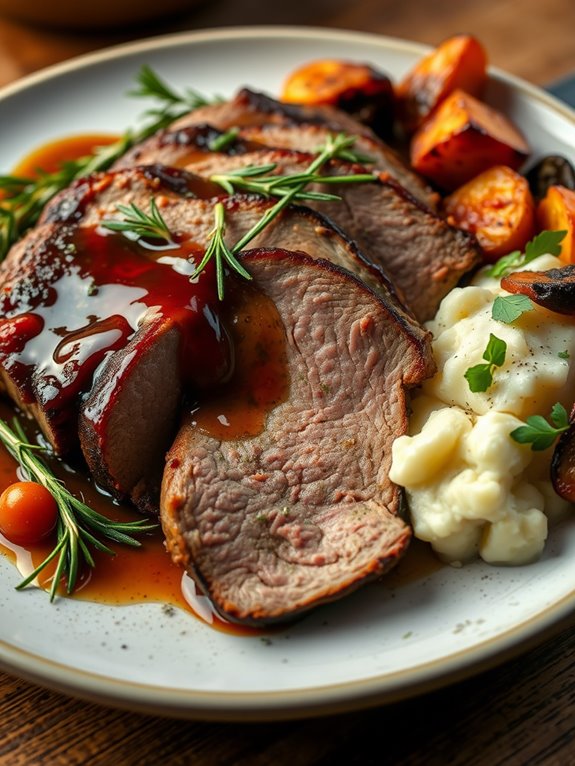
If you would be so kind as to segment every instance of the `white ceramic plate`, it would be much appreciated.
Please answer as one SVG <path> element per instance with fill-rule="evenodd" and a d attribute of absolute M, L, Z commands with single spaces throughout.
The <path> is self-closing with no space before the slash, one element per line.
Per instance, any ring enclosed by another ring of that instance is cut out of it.
<path fill-rule="evenodd" d="M 0 557 L 0 662 L 11 672 L 76 695 L 131 708 L 193 718 L 234 719 L 278 718 L 338 710 L 403 698 L 454 680 L 512 655 L 542 636 L 575 611 L 575 521 L 574 517 L 554 530 L 542 561 L 524 568 L 493 568 L 478 563 L 459 570 L 447 567 L 418 570 L 417 557 L 408 558 L 394 574 L 340 602 L 320 609 L 298 624 L 265 638 L 233 636 L 214 630 L 183 611 L 169 617 L 158 603 L 116 608 L 67 599 L 51 606 L 43 592 L 14 592 L 19 573 L 4 557 Z M 247 85 L 276 94 L 287 72 L 302 62 L 317 57 L 342 57 L 371 62 L 398 79 L 424 51 L 420 46 L 375 36 L 311 29 L 260 28 L 223 30 L 156 39 L 87 57 L 41 73 L 4 90 L 0 97 L 0 172 L 7 172 L 18 158 L 48 139 L 81 132 L 123 132 L 142 112 L 142 102 L 125 97 L 141 64 L 147 63 L 175 87 L 191 86 L 207 94 L 231 95 L 238 86 Z M 494 72 L 486 99 L 506 110 L 525 131 L 537 155 L 552 149 L 575 159 L 575 115 L 552 98 L 518 80 Z"/>

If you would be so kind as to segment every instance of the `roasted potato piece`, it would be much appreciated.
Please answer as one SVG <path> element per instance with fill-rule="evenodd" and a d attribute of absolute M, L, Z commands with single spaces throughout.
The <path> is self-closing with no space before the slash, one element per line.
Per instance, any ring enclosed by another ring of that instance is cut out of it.
<path fill-rule="evenodd" d="M 456 190 L 444 200 L 444 211 L 450 223 L 475 234 L 483 250 L 487 261 L 493 262 L 503 255 L 517 249 L 522 251 L 535 232 L 535 204 L 527 180 L 508 166 L 497 165 L 481 173 Z"/>
<path fill-rule="evenodd" d="M 559 257 L 566 263 L 575 263 L 575 191 L 559 185 L 549 187 L 546 195 L 539 203 L 537 207 L 537 222 L 541 229 L 548 230 L 563 230 L 567 232 L 561 244 L 561 252 Z"/>
<path fill-rule="evenodd" d="M 575 169 L 568 159 L 559 155 L 548 155 L 540 160 L 532 167 L 525 174 L 530 186 L 533 195 L 536 200 L 542 199 L 546 194 L 549 188 L 554 185 L 559 185 L 575 191 Z"/>
<path fill-rule="evenodd" d="M 558 313 L 568 315 L 575 315 L 575 265 L 568 265 L 558 269 L 551 269 L 543 272 L 533 271 L 518 271 L 503 277 L 501 281 L 501 287 L 509 292 L 528 296 L 532 301 L 549 310 Z"/>
<path fill-rule="evenodd" d="M 386 137 L 392 134 L 394 116 L 394 96 L 393 87 L 389 78 L 369 65 L 334 59 L 323 59 L 307 63 L 290 74 L 284 83 L 280 99 L 285 102 L 312 105 L 330 105 L 343 110 L 370 127 L 380 136 Z"/>
<path fill-rule="evenodd" d="M 481 97 L 486 83 L 487 56 L 483 47 L 473 36 L 461 34 L 451 37 L 439 45 L 436 49 L 419 61 L 395 89 L 397 115 L 406 133 L 410 134 L 417 130 L 436 107 L 454 90 L 459 89 L 477 97 Z"/>
<path fill-rule="evenodd" d="M 413 168 L 445 190 L 450 191 L 462 185 L 481 172 L 495 165 L 506 165 L 516 170 L 529 154 L 529 148 L 522 134 L 503 114 L 460 90 L 456 90 L 444 100 L 412 138 L 410 149 L 410 157 Z"/>

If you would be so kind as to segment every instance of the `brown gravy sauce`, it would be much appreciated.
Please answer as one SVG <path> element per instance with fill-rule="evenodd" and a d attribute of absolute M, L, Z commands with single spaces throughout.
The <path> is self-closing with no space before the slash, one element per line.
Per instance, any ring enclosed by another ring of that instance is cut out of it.
<path fill-rule="evenodd" d="M 246 289 L 244 284 L 241 290 L 233 286 L 229 301 L 228 324 L 236 353 L 236 367 L 232 379 L 220 388 L 217 395 L 194 406 L 192 414 L 196 427 L 219 439 L 230 439 L 259 433 L 271 408 L 286 398 L 289 386 L 285 361 L 285 342 L 283 325 L 274 305 L 251 286 Z M 162 532 L 158 531 L 138 536 L 141 548 L 110 545 L 116 556 L 95 552 L 95 568 L 84 567 L 73 598 L 114 605 L 155 602 L 184 609 L 217 629 L 240 635 L 258 633 L 256 629 L 230 624 L 219 617 L 204 596 L 195 592 L 194 584 L 171 559 L 165 548 Z M 40 170 L 51 171 L 64 161 L 90 154 L 96 146 L 103 146 L 116 140 L 116 136 L 80 135 L 53 141 L 30 153 L 12 171 L 14 175 L 33 176 Z M 97 490 L 86 475 L 54 460 L 53 470 L 63 478 L 71 492 L 82 494 L 88 505 L 104 515 L 127 520 L 142 518 L 133 510 L 119 505 Z M 12 544 L 0 534 L 0 552 L 15 563 L 23 577 L 39 565 L 53 548 L 53 541 L 24 548 Z M 422 578 L 441 565 L 425 547 L 415 543 L 415 550 L 391 573 L 396 582 L 405 583 Z M 4 449 L 0 449 L 0 491 L 19 478 L 16 463 Z M 0 401 L 0 416 L 9 422 L 14 413 L 9 404 Z M 41 575 L 39 585 L 47 589 L 54 569 L 52 565 Z"/>

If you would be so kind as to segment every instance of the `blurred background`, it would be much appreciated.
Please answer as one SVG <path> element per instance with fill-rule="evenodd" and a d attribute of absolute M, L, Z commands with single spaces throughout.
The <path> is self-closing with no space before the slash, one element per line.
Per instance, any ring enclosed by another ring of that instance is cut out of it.
<path fill-rule="evenodd" d="M 487 49 L 491 63 L 539 85 L 546 85 L 575 72 L 575 0 L 457 0 L 308 0 L 304 3 L 283 3 L 258 0 L 0 0 L 0 86 L 44 67 L 80 54 L 131 40 L 176 32 L 227 26 L 250 25 L 306 25 L 374 32 L 434 45 L 455 32 L 471 32 L 479 38 Z"/>

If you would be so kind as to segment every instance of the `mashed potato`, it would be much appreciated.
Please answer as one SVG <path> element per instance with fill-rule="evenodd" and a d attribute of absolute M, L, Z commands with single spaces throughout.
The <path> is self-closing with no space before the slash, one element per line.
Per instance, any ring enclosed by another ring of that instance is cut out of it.
<path fill-rule="evenodd" d="M 531 414 L 548 415 L 555 401 L 571 408 L 575 377 L 570 361 L 575 358 L 575 321 L 536 306 L 508 325 L 494 320 L 491 315 L 494 297 L 505 294 L 498 281 L 488 277 L 483 270 L 469 287 L 456 288 L 444 299 L 434 320 L 427 325 L 434 335 L 433 348 L 438 367 L 437 375 L 425 383 L 414 402 L 409 435 L 398 438 L 393 445 L 392 480 L 405 487 L 416 537 L 430 542 L 439 555 L 451 562 L 463 562 L 478 555 L 492 564 L 525 564 L 539 557 L 547 536 L 548 517 L 560 514 L 566 505 L 554 492 L 548 475 L 552 449 L 537 453 L 511 439 L 509 434 Z M 495 369 L 492 385 L 484 392 L 471 393 L 464 372 L 480 363 L 491 333 L 506 342 L 507 348 L 504 365 Z M 544 270 L 562 265 L 553 256 L 543 256 L 529 263 L 530 270 Z"/>

